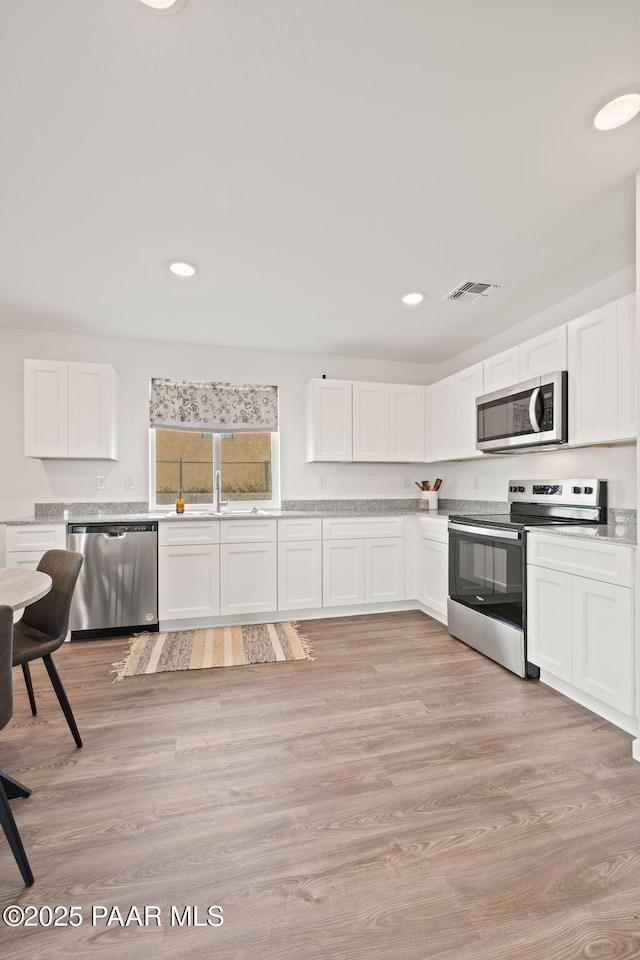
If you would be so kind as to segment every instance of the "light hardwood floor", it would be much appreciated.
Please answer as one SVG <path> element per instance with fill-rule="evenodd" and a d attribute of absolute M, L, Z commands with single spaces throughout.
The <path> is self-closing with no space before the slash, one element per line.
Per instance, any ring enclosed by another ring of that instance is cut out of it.
<path fill-rule="evenodd" d="M 134 677 L 113 685 L 110 663 L 122 658 L 125 643 L 115 639 L 64 646 L 55 656 L 86 745 L 77 751 L 41 668 L 32 669 L 40 713 L 32 719 L 19 672 L 15 672 L 16 706 L 13 722 L 0 734 L 0 766 L 33 787 L 32 798 L 12 804 L 37 883 L 26 891 L 5 841 L 0 836 L 0 905 L 80 905 L 85 923 L 77 929 L 9 929 L 0 921 L 1 958 L 89 957 L 93 960 L 210 960 L 619 960 L 640 958 L 640 765 L 631 760 L 631 737 L 538 683 L 522 681 L 452 638 L 434 620 L 412 612 L 302 623 L 300 631 L 314 643 L 316 661 Z M 161 905 L 163 927 L 90 926 L 90 905 Z M 222 905 L 223 927 L 169 927 L 169 907 L 188 905 Z"/>

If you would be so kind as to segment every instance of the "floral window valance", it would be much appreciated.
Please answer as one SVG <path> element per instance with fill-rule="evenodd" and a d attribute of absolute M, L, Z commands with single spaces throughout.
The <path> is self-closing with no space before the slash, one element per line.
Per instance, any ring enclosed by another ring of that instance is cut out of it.
<path fill-rule="evenodd" d="M 278 428 L 278 386 L 245 385 L 211 382 L 200 382 L 153 378 L 150 387 L 150 427 L 175 428 L 195 431 L 226 433 L 257 431 L 277 432 Z"/>

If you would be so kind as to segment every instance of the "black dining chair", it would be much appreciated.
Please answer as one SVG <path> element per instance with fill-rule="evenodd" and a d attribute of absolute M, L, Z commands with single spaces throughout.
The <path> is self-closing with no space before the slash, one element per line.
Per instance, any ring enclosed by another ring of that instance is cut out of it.
<path fill-rule="evenodd" d="M 19 868 L 26 886 L 30 886 L 35 882 L 9 803 L 9 798 L 26 797 L 30 795 L 31 791 L 0 769 L 0 824 L 6 836 Z M 4 729 L 11 717 L 13 712 L 12 664 L 12 643 L 13 613 L 9 606 L 0 606 L 0 730 Z"/>
<path fill-rule="evenodd" d="M 49 550 L 43 556 L 36 570 L 48 574 L 52 580 L 52 589 L 46 596 L 26 607 L 22 619 L 15 624 L 13 640 L 13 666 L 22 668 L 33 716 L 37 710 L 29 666 L 30 661 L 42 659 L 76 744 L 80 748 L 83 744 L 65 691 L 51 656 L 64 642 L 68 633 L 70 606 L 83 559 L 81 554 L 65 550 Z"/>

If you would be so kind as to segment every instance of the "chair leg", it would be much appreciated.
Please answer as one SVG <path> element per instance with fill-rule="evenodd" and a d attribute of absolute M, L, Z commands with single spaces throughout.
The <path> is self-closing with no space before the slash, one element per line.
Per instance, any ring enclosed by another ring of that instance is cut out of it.
<path fill-rule="evenodd" d="M 8 799 L 27 798 L 31 795 L 32 790 L 22 783 L 8 774 L 4 771 L 0 770 L 0 783 Z"/>
<path fill-rule="evenodd" d="M 29 665 L 27 662 L 22 664 L 22 669 L 30 704 L 32 713 L 35 717 L 37 713 L 37 708 L 35 699 Z"/>
<path fill-rule="evenodd" d="M 9 804 L 5 791 L 0 780 L 0 824 L 3 829 L 23 878 L 25 885 L 30 887 L 34 882 L 34 878 L 11 810 Z"/>
<path fill-rule="evenodd" d="M 83 745 L 74 717 L 63 686 L 50 654 L 42 658 L 61 707 L 78 748 L 82 747 Z"/>

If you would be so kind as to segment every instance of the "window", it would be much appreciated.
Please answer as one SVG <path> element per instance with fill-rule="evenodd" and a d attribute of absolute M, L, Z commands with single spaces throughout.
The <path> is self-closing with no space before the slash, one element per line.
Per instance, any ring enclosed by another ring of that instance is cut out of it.
<path fill-rule="evenodd" d="M 151 434 L 151 506 L 174 505 L 181 484 L 186 507 L 202 504 L 211 506 L 214 501 L 214 483 L 216 469 L 221 473 L 221 499 L 229 501 L 237 506 L 279 506 L 278 471 L 278 433 L 263 431 L 218 434 L 177 429 L 153 428 Z"/>

